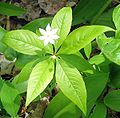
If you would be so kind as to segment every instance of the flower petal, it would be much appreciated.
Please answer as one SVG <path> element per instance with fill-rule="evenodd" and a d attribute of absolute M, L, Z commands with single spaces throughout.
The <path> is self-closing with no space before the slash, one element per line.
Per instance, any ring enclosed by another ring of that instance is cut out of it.
<path fill-rule="evenodd" d="M 59 36 L 57 34 L 58 29 L 52 29 L 50 25 L 49 23 L 46 27 L 46 30 L 39 28 L 39 30 L 42 35 L 43 36 L 39 36 L 38 40 L 39 39 L 44 41 L 44 46 L 45 46 L 49 43 L 53 44 L 56 42 L 53 40 L 59 39 Z"/>
<path fill-rule="evenodd" d="M 50 24 L 48 24 L 46 28 L 46 30 L 48 33 L 51 29 Z"/>
<path fill-rule="evenodd" d="M 58 39 L 61 38 L 57 35 L 54 35 L 53 38 L 54 39 Z"/>
<path fill-rule="evenodd" d="M 45 36 L 42 36 L 38 37 L 38 39 L 43 40 L 45 40 Z"/>
<path fill-rule="evenodd" d="M 46 35 L 46 31 L 43 29 L 39 28 L 39 30 L 42 35 Z"/>
<path fill-rule="evenodd" d="M 48 41 L 52 44 L 56 43 L 53 41 L 55 40 L 53 40 Z"/>

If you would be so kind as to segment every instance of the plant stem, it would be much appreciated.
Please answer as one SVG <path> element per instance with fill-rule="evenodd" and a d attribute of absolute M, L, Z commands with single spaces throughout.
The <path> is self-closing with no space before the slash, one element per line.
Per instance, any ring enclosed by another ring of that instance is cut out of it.
<path fill-rule="evenodd" d="M 10 30 L 10 16 L 7 16 L 6 19 L 7 19 L 6 24 L 6 29 L 9 30 Z M 9 4 L 11 4 L 12 0 L 10 0 Z"/>
<path fill-rule="evenodd" d="M 7 16 L 6 29 L 9 30 L 10 30 L 10 18 L 11 17 Z"/>

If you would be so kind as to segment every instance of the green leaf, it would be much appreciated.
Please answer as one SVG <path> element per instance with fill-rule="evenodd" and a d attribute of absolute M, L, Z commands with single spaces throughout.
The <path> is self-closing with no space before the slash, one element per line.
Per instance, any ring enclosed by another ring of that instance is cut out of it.
<path fill-rule="evenodd" d="M 57 34 L 61 37 L 57 40 L 56 41 L 55 46 L 56 50 L 57 52 L 57 50 L 61 45 L 65 39 L 69 32 L 71 27 L 72 17 L 72 9 L 69 7 L 65 7 L 63 8 L 59 11 L 57 13 L 54 17 L 52 21 L 52 25 L 51 23 L 52 28 L 57 28 L 58 29 L 58 33 Z"/>
<path fill-rule="evenodd" d="M 120 65 L 120 40 L 119 39 L 109 38 L 108 38 L 104 35 L 105 36 L 101 35 L 103 36 L 99 36 L 97 40 L 97 42 L 99 47 L 107 58 L 111 61 L 119 65 Z"/>
<path fill-rule="evenodd" d="M 4 54 L 5 58 L 11 61 L 13 61 L 16 57 L 17 59 L 17 52 L 11 48 L 7 47 L 9 48 L 6 48 L 5 52 L 4 50 Z"/>
<path fill-rule="evenodd" d="M 86 22 L 96 19 L 96 17 L 101 15 L 101 14 L 110 3 L 112 0 L 81 0 L 80 1 L 74 9 L 73 12 L 73 25 L 75 25 Z M 109 3 L 107 2 L 109 1 Z"/>
<path fill-rule="evenodd" d="M 31 55 L 35 55 L 42 50 L 43 46 L 43 43 L 39 40 L 37 35 L 34 33 L 30 31 L 26 30 L 13 30 L 15 31 L 11 31 L 7 33 L 6 33 L 3 39 L 4 42 L 9 46 L 15 50 L 21 53 Z"/>
<path fill-rule="evenodd" d="M 7 31 L 5 29 L 0 26 L 0 41 L 2 39 L 4 35 Z"/>
<path fill-rule="evenodd" d="M 23 14 L 24 12 L 25 14 L 25 10 L 22 8 L 18 7 L 14 5 L 3 2 L 0 2 L 0 14 L 11 16 L 19 16 Z"/>
<path fill-rule="evenodd" d="M 117 30 L 120 30 L 120 5 L 119 5 L 114 9 L 113 14 L 113 20 Z"/>
<path fill-rule="evenodd" d="M 40 58 L 36 55 L 25 55 L 20 53 L 20 54 L 17 55 L 17 58 L 15 62 L 15 66 L 19 69 L 21 70 L 26 64 L 38 58 Z"/>
<path fill-rule="evenodd" d="M 86 114 L 87 110 L 86 108 L 86 104 L 87 94 L 84 82 L 82 78 L 82 77 L 77 69 L 71 65 L 66 63 L 66 62 L 61 59 L 59 60 L 57 60 L 56 69 L 56 81 L 58 84 L 58 85 L 64 94 L 66 96 L 76 105 L 80 108 L 83 113 Z"/>
<path fill-rule="evenodd" d="M 103 45 L 105 46 L 98 46 L 100 47 L 102 51 L 108 59 L 117 64 L 120 65 L 120 40 L 118 39 L 109 38 L 111 39 L 107 41 L 109 42 Z M 97 41 L 99 45 L 100 40 L 103 40 L 101 39 L 100 38 L 99 41 Z"/>
<path fill-rule="evenodd" d="M 98 72 L 100 73 L 96 73 L 85 78 L 86 81 L 85 81 L 87 92 L 88 99 L 87 100 L 87 106 L 88 114 L 87 112 L 88 116 L 90 112 L 96 101 L 103 91 L 106 86 L 108 79 L 108 75 L 110 74 L 106 73 Z"/>
<path fill-rule="evenodd" d="M 47 24 L 52 22 L 52 18 L 50 17 L 46 18 L 42 18 L 36 19 L 34 20 L 22 27 L 22 29 L 26 29 L 34 32 L 35 34 L 36 32 L 36 30 L 40 28 L 44 28 L 48 25 Z"/>
<path fill-rule="evenodd" d="M 90 118 L 106 118 L 107 110 L 106 106 L 102 103 L 101 102 L 97 102 L 97 103 L 93 111 L 93 113 L 91 113 Z"/>
<path fill-rule="evenodd" d="M 84 47 L 84 50 L 85 54 L 88 59 L 90 58 L 90 55 L 92 51 L 92 46 L 90 42 L 89 44 Z"/>
<path fill-rule="evenodd" d="M 81 113 L 81 111 L 74 105 L 76 104 L 74 104 L 60 91 L 52 100 L 48 106 L 45 112 L 44 117 L 45 118 L 79 118 Z"/>
<path fill-rule="evenodd" d="M 115 39 L 120 39 L 120 30 L 116 30 L 115 35 Z"/>
<path fill-rule="evenodd" d="M 113 40 L 113 38 L 109 37 L 111 38 L 109 38 L 105 36 L 107 35 L 103 34 L 99 36 L 98 36 L 96 41 L 97 41 L 98 46 L 102 51 L 104 49 L 107 44 Z"/>
<path fill-rule="evenodd" d="M 77 55 L 73 54 L 67 55 L 63 54 L 59 56 L 65 61 L 69 63 L 75 67 L 80 71 L 85 72 L 92 72 L 90 71 L 94 70 L 92 66 L 89 62 L 86 62 L 88 61 L 83 58 Z"/>
<path fill-rule="evenodd" d="M 6 30 L 1 27 L 0 28 L 0 52 L 2 52 L 4 54 L 5 58 L 11 61 L 12 61 L 16 58 L 17 54 L 16 51 L 15 51 L 11 48 L 10 48 L 4 43 L 2 39 L 3 39 L 4 35 L 8 32 Z"/>
<path fill-rule="evenodd" d="M 116 29 L 117 29 L 115 34 L 115 38 L 119 39 L 120 37 L 120 5 L 119 5 L 114 9 L 113 14 L 113 19 Z"/>
<path fill-rule="evenodd" d="M 110 71 L 110 67 L 109 66 L 111 62 L 112 61 L 109 61 L 106 57 L 105 60 L 103 63 L 99 64 L 98 69 L 98 70 L 102 72 L 109 73 Z"/>
<path fill-rule="evenodd" d="M 37 62 L 39 60 L 35 60 L 33 61 L 32 61 L 25 65 L 24 67 L 18 75 L 14 78 L 12 82 L 17 90 L 20 92 L 18 93 L 22 93 L 27 91 L 27 87 L 28 81 L 30 74 L 31 73 L 34 66 Z"/>
<path fill-rule="evenodd" d="M 21 94 L 27 92 L 27 89 L 28 81 L 26 81 L 16 84 L 14 84 L 14 87 L 18 90 L 19 94 Z"/>
<path fill-rule="evenodd" d="M 102 14 L 100 15 L 98 19 L 94 22 L 94 25 L 103 25 L 111 27 L 115 29 L 115 28 L 112 18 L 113 8 L 107 10 Z"/>
<path fill-rule="evenodd" d="M 47 59 L 47 60 L 42 61 L 37 64 L 33 69 L 30 75 L 28 82 L 27 95 L 26 105 L 27 107 L 30 103 L 31 102 L 41 93 L 43 92 L 45 88 L 46 88 L 53 78 L 54 70 L 54 64 L 51 59 Z"/>
<path fill-rule="evenodd" d="M 7 45 L 0 41 L 0 52 L 4 53 L 5 49 L 6 51 Z"/>
<path fill-rule="evenodd" d="M 120 112 L 120 90 L 114 90 L 110 92 L 105 96 L 104 101 L 105 105 L 115 111 Z"/>
<path fill-rule="evenodd" d="M 62 54 L 60 53 L 65 54 L 63 53 L 68 54 L 72 54 L 77 52 L 81 49 L 83 48 L 96 38 L 98 36 L 104 32 L 109 31 L 114 31 L 113 29 L 109 27 L 96 25 L 91 25 L 93 26 L 83 26 L 75 30 L 68 35 L 65 41 L 64 41 L 62 46 L 59 52 L 57 53 Z"/>
<path fill-rule="evenodd" d="M 105 61 L 105 57 L 101 54 L 97 55 L 96 55 L 91 58 L 90 57 L 89 63 L 92 64 L 98 65 L 104 62 Z"/>
<path fill-rule="evenodd" d="M 113 1 L 111 0 L 101 0 L 101 2 L 104 1 L 104 4 L 98 12 L 94 17 L 91 22 L 92 25 L 101 15 L 108 7 L 111 3 Z"/>
<path fill-rule="evenodd" d="M 46 58 L 44 57 L 39 58 L 41 59 L 36 59 L 26 64 L 19 74 L 14 78 L 12 82 L 17 90 L 20 92 L 18 93 L 23 93 L 27 91 L 28 80 L 30 76 L 30 74 L 32 71 L 32 70 L 37 63 L 44 60 Z"/>
<path fill-rule="evenodd" d="M 1 98 L 1 90 L 4 83 L 4 82 L 0 76 L 0 100 Z"/>
<path fill-rule="evenodd" d="M 120 88 L 120 66 L 113 63 L 110 65 L 109 64 L 110 72 L 110 79 L 111 81 L 109 83 L 110 86 L 114 88 Z"/>
<path fill-rule="evenodd" d="M 18 91 L 10 85 L 9 85 L 5 83 L 4 82 L 1 92 L 1 101 L 4 108 L 11 116 L 16 116 L 20 106 L 20 97 Z"/>
<path fill-rule="evenodd" d="M 4 36 L 7 31 L 0 26 L 0 52 L 2 52 L 2 53 L 6 50 L 7 46 L 8 45 L 5 45 L 2 41 L 3 36 Z"/>

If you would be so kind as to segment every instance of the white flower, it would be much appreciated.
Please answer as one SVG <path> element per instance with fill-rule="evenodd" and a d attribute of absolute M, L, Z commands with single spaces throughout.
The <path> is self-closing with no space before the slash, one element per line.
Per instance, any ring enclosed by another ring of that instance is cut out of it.
<path fill-rule="evenodd" d="M 58 39 L 60 37 L 56 34 L 58 30 L 57 29 L 53 29 L 49 26 L 51 25 L 49 23 L 46 28 L 46 30 L 39 28 L 39 30 L 42 35 L 42 36 L 39 37 L 39 39 L 44 41 L 44 46 L 45 46 L 49 43 L 53 44 L 56 42 L 54 40 Z"/>

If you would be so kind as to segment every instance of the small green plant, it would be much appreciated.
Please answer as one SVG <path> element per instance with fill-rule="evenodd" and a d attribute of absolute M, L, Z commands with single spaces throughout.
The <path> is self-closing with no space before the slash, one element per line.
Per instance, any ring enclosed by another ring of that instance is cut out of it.
<path fill-rule="evenodd" d="M 25 10 L 22 8 L 15 6 L 15 5 L 4 2 L 0 2 L 0 14 L 10 16 L 19 16 L 25 13 Z"/>
<path fill-rule="evenodd" d="M 16 63 L 18 60 L 20 55 L 28 57 L 27 54 L 31 57 L 30 61 L 26 61 L 27 64 L 24 65 L 21 71 L 17 76 L 13 78 L 12 82 L 6 82 L 0 79 L 0 88 L 1 90 L 0 95 L 1 105 L 7 112 L 10 116 L 16 117 L 20 106 L 20 97 L 23 93 L 27 92 L 25 107 L 27 107 L 34 99 L 40 95 L 42 97 L 45 90 L 50 86 L 47 85 L 52 85 L 52 89 L 57 85 L 60 89 L 60 91 L 53 99 L 48 106 L 44 114 L 44 118 L 58 118 L 62 117 L 67 118 L 78 118 L 81 116 L 84 118 L 106 118 L 107 110 L 106 106 L 116 111 L 120 111 L 120 107 L 118 106 L 120 97 L 120 90 L 115 90 L 111 92 L 107 92 L 110 87 L 116 88 L 120 88 L 119 76 L 120 54 L 119 27 L 120 21 L 118 20 L 119 14 L 120 6 L 115 8 L 113 15 L 113 20 L 115 24 L 117 31 L 109 27 L 97 25 L 85 26 L 80 27 L 70 32 L 72 21 L 72 11 L 70 7 L 65 7 L 60 10 L 54 17 L 50 23 L 48 19 L 40 19 L 41 23 L 44 23 L 44 26 L 35 26 L 33 31 L 33 26 L 38 20 L 28 24 L 21 29 L 6 32 L 5 30 L 1 28 L 2 36 L 1 40 L 4 45 L 9 47 L 16 51 Z M 94 43 L 98 45 L 101 50 L 101 53 L 90 58 L 91 48 L 91 43 L 93 47 Z M 109 31 L 115 32 L 115 36 L 109 38 L 103 33 Z M 83 48 L 88 60 L 85 60 L 81 53 Z M 116 69 L 117 74 L 113 80 L 114 71 L 111 70 Z M 95 38 L 98 41 L 94 41 Z M 47 28 L 44 30 L 45 26 Z M 105 92 L 107 94 L 105 97 Z M 119 65 L 115 65 L 115 63 Z"/>

